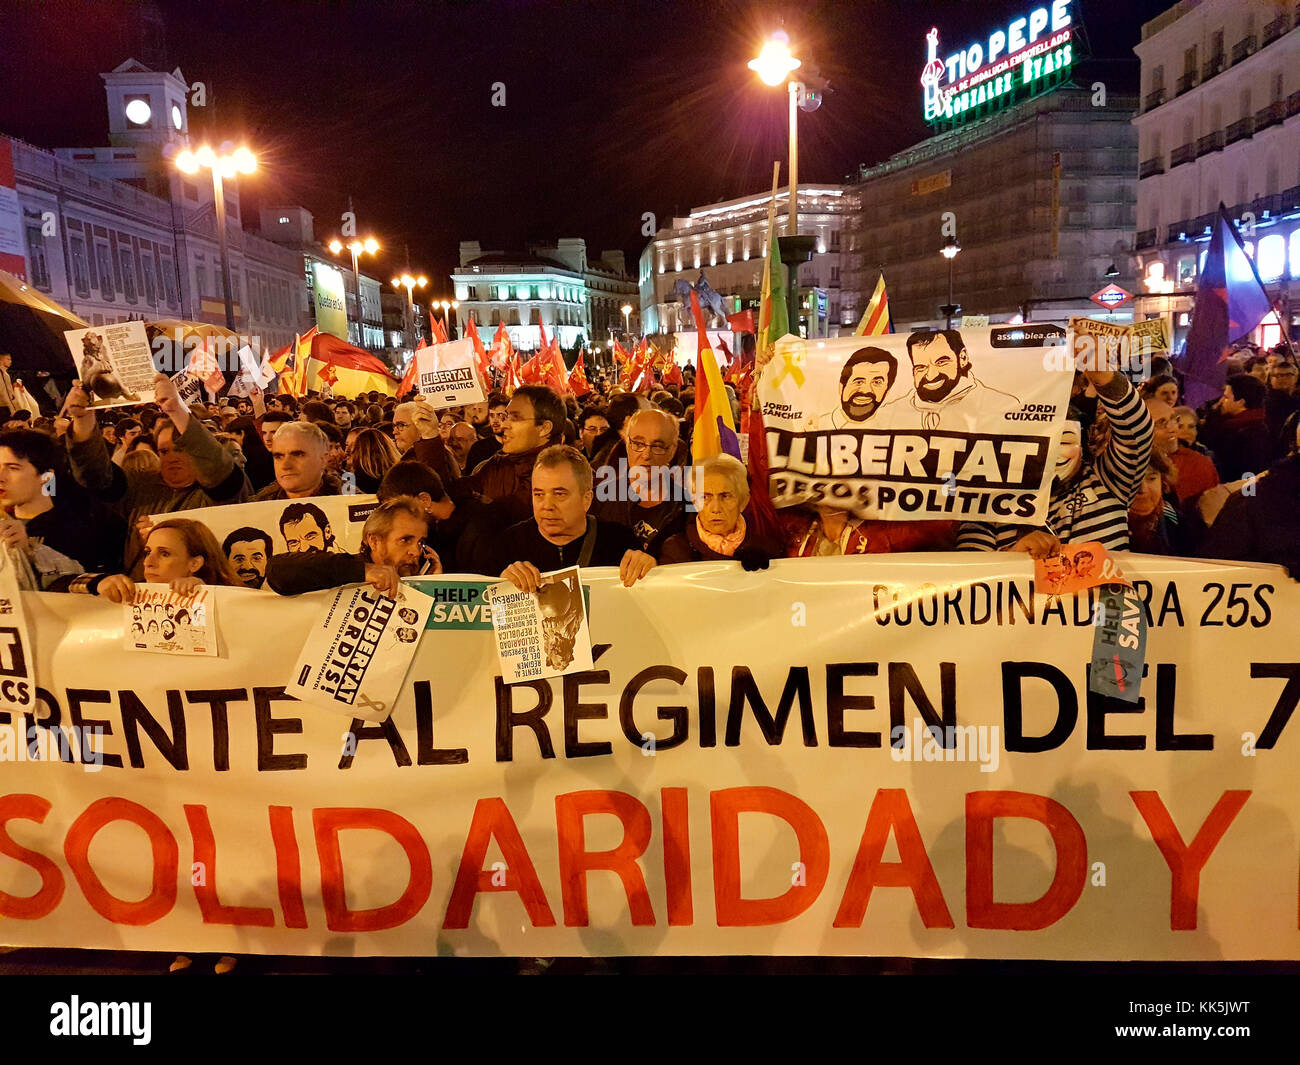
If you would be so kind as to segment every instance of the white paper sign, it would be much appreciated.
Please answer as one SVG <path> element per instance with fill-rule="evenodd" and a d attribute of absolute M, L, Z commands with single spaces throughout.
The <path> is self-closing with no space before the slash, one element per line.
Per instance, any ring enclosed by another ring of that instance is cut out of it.
<path fill-rule="evenodd" d="M 31 711 L 36 703 L 35 653 L 30 638 L 11 549 L 0 549 L 0 707 L 23 711 Z"/>
<path fill-rule="evenodd" d="M 369 721 L 385 721 L 396 703 L 434 601 L 432 597 L 404 584 L 397 600 L 378 593 L 366 585 L 351 585 L 338 590 L 322 617 L 316 621 L 300 654 L 287 692 L 310 704 Z"/>
<path fill-rule="evenodd" d="M 419 349 L 415 354 L 419 390 L 433 407 L 439 408 L 483 402 L 485 397 L 475 369 L 475 354 L 470 338 Z"/>
<path fill-rule="evenodd" d="M 78 376 L 90 399 L 92 408 L 100 408 L 154 402 L 153 380 L 156 374 L 151 348 L 143 321 L 131 321 L 65 332 L 64 336 L 78 370 Z"/>
<path fill-rule="evenodd" d="M 496 584 L 490 590 L 491 612 L 503 682 L 511 684 L 593 669 L 590 634 L 578 567 L 543 574 L 537 593 L 521 592 L 508 582 Z"/>
<path fill-rule="evenodd" d="M 134 602 L 123 605 L 124 625 L 124 645 L 127 650 L 191 656 L 217 657 L 218 652 L 214 601 L 206 587 L 192 594 L 175 594 L 167 584 L 137 584 Z"/>

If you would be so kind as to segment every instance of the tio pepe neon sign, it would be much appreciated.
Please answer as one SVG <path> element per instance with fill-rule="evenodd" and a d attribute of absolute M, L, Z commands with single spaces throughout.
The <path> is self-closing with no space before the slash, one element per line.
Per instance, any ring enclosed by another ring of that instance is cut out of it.
<path fill-rule="evenodd" d="M 924 113 L 927 121 L 956 118 L 971 108 L 998 98 L 1020 87 L 1033 85 L 1045 76 L 1068 67 L 1073 60 L 1070 0 L 1054 0 L 1049 7 L 1039 7 L 990 34 L 986 44 L 977 41 L 941 60 L 938 55 L 939 37 L 937 27 L 927 33 L 927 61 L 920 78 L 924 93 Z"/>

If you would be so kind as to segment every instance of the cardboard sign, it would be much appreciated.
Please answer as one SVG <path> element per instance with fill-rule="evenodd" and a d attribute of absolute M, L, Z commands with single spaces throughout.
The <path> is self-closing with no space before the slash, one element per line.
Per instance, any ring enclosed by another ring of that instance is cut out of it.
<path fill-rule="evenodd" d="M 191 594 L 184 595 L 173 592 L 167 584 L 137 584 L 134 602 L 123 605 L 124 629 L 123 645 L 129 651 L 141 651 L 168 654 L 214 657 L 218 655 L 214 602 L 206 588 Z"/>
<path fill-rule="evenodd" d="M 65 332 L 64 336 L 78 370 L 78 377 L 91 401 L 92 409 L 154 402 L 153 381 L 156 375 L 151 348 L 144 322 L 132 321 Z"/>
<path fill-rule="evenodd" d="M 577 567 L 544 574 L 538 592 L 522 592 L 506 581 L 490 588 L 490 610 L 504 684 L 512 684 L 588 670 L 593 666 L 587 612 Z"/>
<path fill-rule="evenodd" d="M 439 408 L 483 402 L 485 398 L 481 384 L 475 371 L 476 359 L 472 341 L 465 339 L 416 350 L 418 388 L 432 407 Z"/>

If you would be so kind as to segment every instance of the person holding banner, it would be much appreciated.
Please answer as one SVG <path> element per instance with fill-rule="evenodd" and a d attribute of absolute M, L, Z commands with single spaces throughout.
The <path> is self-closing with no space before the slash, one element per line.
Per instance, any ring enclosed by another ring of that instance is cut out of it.
<path fill-rule="evenodd" d="M 408 496 L 398 496 L 381 503 L 368 518 L 362 532 L 363 548 L 357 554 L 313 552 L 284 553 L 273 556 L 267 567 L 266 584 L 280 595 L 290 595 L 353 584 L 368 583 L 382 594 L 395 597 L 403 577 L 443 572 L 439 558 L 424 542 L 428 529 L 428 519 L 422 504 Z"/>
<path fill-rule="evenodd" d="M 768 569 L 770 560 L 783 554 L 781 549 L 760 536 L 745 519 L 743 512 L 748 505 L 750 496 L 747 471 L 740 461 L 729 455 L 721 454 L 707 459 L 697 468 L 692 494 L 697 511 L 694 521 L 687 524 L 684 531 L 670 537 L 664 542 L 658 554 L 660 565 L 686 562 L 732 560 L 739 561 L 745 571 Z"/>
<path fill-rule="evenodd" d="M 211 532 L 203 523 L 183 518 L 163 520 L 153 526 L 146 541 L 142 569 L 144 582 L 168 584 L 173 592 L 183 594 L 195 592 L 202 586 L 245 587 Z M 84 574 L 73 581 L 65 590 L 99 595 L 116 603 L 131 603 L 135 597 L 135 583 L 129 575 L 119 574 Z"/>
<path fill-rule="evenodd" d="M 154 437 L 160 460 L 160 471 L 125 472 L 112 464 L 87 393 L 79 383 L 73 384 L 64 410 L 70 422 L 66 438 L 69 461 L 74 479 L 95 497 L 114 506 L 127 521 L 128 539 L 123 559 L 123 572 L 137 579 L 143 572 L 144 542 L 151 515 L 247 501 L 251 493 L 249 482 L 227 449 L 190 413 L 170 378 L 159 373 L 154 380 L 155 400 L 165 416 Z"/>
<path fill-rule="evenodd" d="M 1152 417 L 1125 375 L 1105 370 L 1084 370 L 1098 395 L 1100 411 L 1105 413 L 1110 427 L 1107 441 L 1095 458 L 1089 458 L 1080 423 L 1067 422 L 1058 443 L 1047 523 L 1039 530 L 1017 525 L 969 521 L 961 524 L 957 545 L 959 550 L 998 550 L 1027 552 L 1037 559 L 1057 555 L 1061 543 L 1097 541 L 1110 550 L 1129 551 L 1128 511 L 1148 467 L 1154 433 Z"/>
<path fill-rule="evenodd" d="M 653 556 L 639 550 L 635 535 L 626 526 L 598 520 L 588 514 L 594 496 L 592 470 L 584 455 L 571 445 L 555 445 L 540 451 L 530 480 L 533 518 L 506 529 L 493 553 L 491 569 L 523 592 L 535 592 L 540 585 L 542 573 L 574 566 L 618 566 L 623 585 L 629 587 L 657 565 Z"/>

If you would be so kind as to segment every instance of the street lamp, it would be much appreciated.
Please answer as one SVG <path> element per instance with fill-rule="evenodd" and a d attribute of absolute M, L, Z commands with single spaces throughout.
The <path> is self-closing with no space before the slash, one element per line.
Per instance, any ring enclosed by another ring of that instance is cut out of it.
<path fill-rule="evenodd" d="M 755 71 L 764 83 L 773 87 L 786 82 L 789 96 L 789 171 L 790 201 L 788 225 L 788 233 L 791 237 L 797 234 L 797 203 L 798 159 L 797 116 L 801 83 L 788 76 L 802 65 L 802 61 L 792 55 L 789 45 L 789 36 L 783 31 L 776 31 L 763 46 L 759 55 L 747 63 L 749 68 Z"/>
<path fill-rule="evenodd" d="M 941 253 L 948 261 L 948 304 L 941 309 L 946 317 L 946 329 L 951 330 L 953 316 L 959 308 L 954 305 L 953 286 L 953 261 L 961 249 L 955 237 L 950 236 L 947 242 L 941 249 Z"/>
<path fill-rule="evenodd" d="M 405 273 L 398 277 L 393 279 L 392 284 L 397 289 L 405 288 L 408 299 L 407 306 L 410 319 L 410 326 L 413 346 L 418 341 L 414 338 L 415 328 L 415 317 L 413 297 L 413 290 L 417 287 L 423 289 L 429 281 L 423 276 L 415 277 Z"/>
<path fill-rule="evenodd" d="M 630 316 L 632 309 L 631 304 L 623 304 L 620 309 L 625 319 L 625 334 L 630 335 Z"/>
<path fill-rule="evenodd" d="M 459 301 L 455 300 L 443 300 L 439 301 L 435 300 L 430 303 L 430 307 L 439 307 L 443 310 L 444 328 L 447 333 L 447 337 L 449 341 L 453 339 L 452 330 L 449 328 L 451 324 L 450 313 L 458 310 L 459 306 Z"/>
<path fill-rule="evenodd" d="M 235 327 L 228 250 L 223 180 L 236 178 L 238 174 L 253 174 L 257 168 L 256 156 L 246 147 L 240 147 L 227 154 L 225 143 L 218 152 L 205 144 L 196 151 L 185 149 L 175 157 L 175 166 L 184 173 L 193 175 L 203 168 L 209 169 L 212 178 L 224 294 L 226 327 L 234 333 Z"/>
<path fill-rule="evenodd" d="M 339 255 L 345 248 L 351 252 L 356 302 L 358 333 L 358 346 L 364 347 L 364 332 L 359 267 L 359 258 L 362 253 L 375 255 L 381 247 L 379 243 L 373 236 L 363 239 L 354 239 L 346 245 L 336 238 L 331 240 L 328 246 L 332 254 Z"/>

